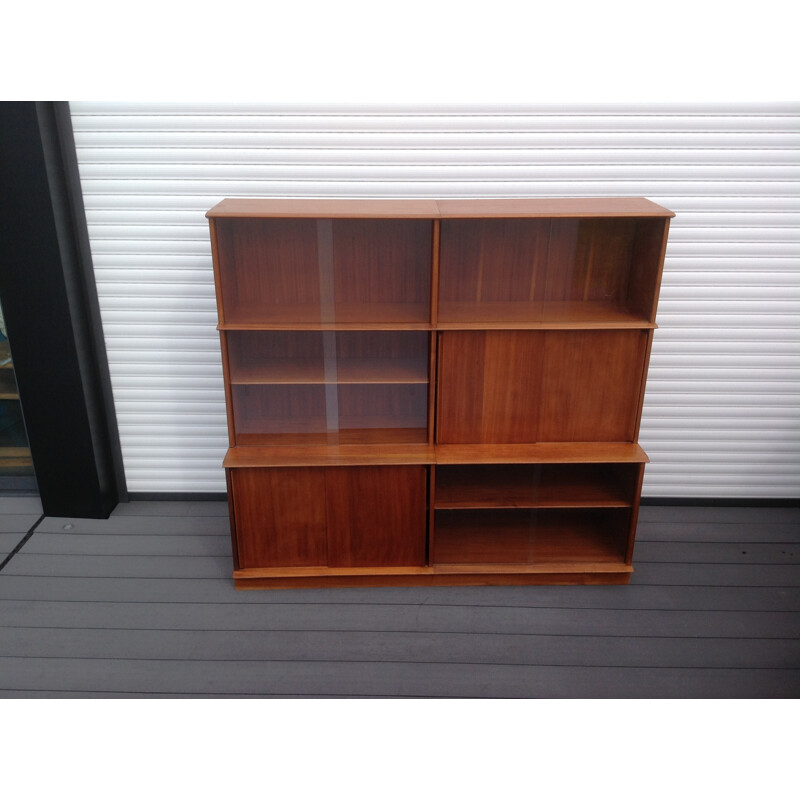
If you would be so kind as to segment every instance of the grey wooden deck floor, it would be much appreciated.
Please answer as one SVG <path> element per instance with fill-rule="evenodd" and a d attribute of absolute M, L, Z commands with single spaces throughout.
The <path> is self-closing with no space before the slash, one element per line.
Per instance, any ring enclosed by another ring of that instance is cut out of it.
<path fill-rule="evenodd" d="M 226 504 L 215 502 L 135 502 L 120 506 L 107 521 L 43 518 L 27 542 L 0 572 L 0 697 L 247 697 L 760 698 L 800 697 L 800 508 L 756 508 L 643 506 L 632 583 L 625 587 L 497 587 L 235 591 L 232 584 Z M 0 502 L 0 564 L 41 517 L 36 499 L 2 498 Z"/>

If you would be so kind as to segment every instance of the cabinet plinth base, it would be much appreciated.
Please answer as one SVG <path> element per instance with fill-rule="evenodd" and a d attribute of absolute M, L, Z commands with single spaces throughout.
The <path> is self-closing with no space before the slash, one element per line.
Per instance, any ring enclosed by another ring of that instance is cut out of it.
<path fill-rule="evenodd" d="M 624 585 L 629 583 L 633 568 L 629 565 L 553 565 L 539 566 L 495 565 L 472 565 L 468 568 L 455 565 L 441 565 L 436 567 L 369 569 L 337 569 L 315 568 L 277 569 L 247 569 L 233 571 L 236 590 L 271 589 L 426 586 L 559 585 Z"/>

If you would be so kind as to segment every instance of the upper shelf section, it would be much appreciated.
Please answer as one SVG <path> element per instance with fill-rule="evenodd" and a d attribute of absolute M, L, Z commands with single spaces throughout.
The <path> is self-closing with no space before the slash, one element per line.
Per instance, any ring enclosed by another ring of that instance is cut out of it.
<path fill-rule="evenodd" d="M 475 324 L 549 325 L 608 324 L 620 328 L 654 322 L 656 293 L 666 234 L 665 220 L 633 217 L 573 218 L 554 217 L 550 218 L 512 218 L 446 219 L 441 222 L 439 301 L 440 326 Z"/>
<path fill-rule="evenodd" d="M 653 327 L 670 212 L 643 198 L 414 200 L 296 199 L 226 199 L 210 210 L 221 329 L 360 329 Z"/>
<path fill-rule="evenodd" d="M 216 223 L 221 324 L 230 326 L 343 325 L 370 322 L 403 325 L 429 325 L 430 316 L 433 234 L 433 221 L 421 219 L 257 218 L 219 218 Z"/>

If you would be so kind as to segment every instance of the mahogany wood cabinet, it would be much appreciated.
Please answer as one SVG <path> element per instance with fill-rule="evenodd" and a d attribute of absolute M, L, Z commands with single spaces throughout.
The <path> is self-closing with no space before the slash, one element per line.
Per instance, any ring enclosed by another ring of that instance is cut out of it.
<path fill-rule="evenodd" d="M 225 459 L 236 588 L 436 584 L 628 583 L 646 454 L 637 443 L 645 384 L 671 212 L 643 198 L 535 200 L 224 200 L 209 211 L 230 443 Z"/>

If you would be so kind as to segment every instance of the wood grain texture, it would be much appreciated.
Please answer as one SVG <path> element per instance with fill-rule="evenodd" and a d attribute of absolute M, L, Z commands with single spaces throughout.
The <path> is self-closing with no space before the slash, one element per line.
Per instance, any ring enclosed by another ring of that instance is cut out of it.
<path fill-rule="evenodd" d="M 542 384 L 543 333 L 534 332 L 500 331 L 485 332 L 476 331 L 448 332 L 440 334 L 437 443 L 516 443 L 537 441 L 539 426 L 538 414 Z"/>
<path fill-rule="evenodd" d="M 567 463 L 643 463 L 649 461 L 642 447 L 635 443 L 611 442 L 579 442 L 572 443 L 556 442 L 554 443 L 510 444 L 501 445 L 491 444 L 440 444 L 435 449 L 435 461 L 440 464 L 464 464 Z"/>
<path fill-rule="evenodd" d="M 560 564 L 563 571 L 567 565 L 606 563 L 624 564 L 627 545 L 629 510 L 607 509 L 600 511 L 584 511 L 540 509 L 478 509 L 474 510 L 437 510 L 435 521 L 436 544 L 432 557 L 433 564 Z"/>
<path fill-rule="evenodd" d="M 426 469 L 421 466 L 362 466 L 358 467 L 326 469 L 326 502 L 328 545 L 328 567 L 350 567 L 425 566 L 426 508 Z"/>
<path fill-rule="evenodd" d="M 652 322 L 652 308 L 653 284 L 660 272 L 659 251 L 663 221 L 640 220 L 636 218 L 571 218 L 543 219 L 463 219 L 442 221 L 442 250 L 440 272 L 440 322 L 452 324 L 469 322 L 541 324 L 617 323 Z"/>
<path fill-rule="evenodd" d="M 216 224 L 219 259 L 219 284 L 224 304 L 223 320 L 227 323 L 250 323 L 280 320 L 290 312 L 295 321 L 319 321 L 321 317 L 319 267 L 316 224 L 314 220 L 290 219 L 248 219 L 226 220 L 219 219 Z"/>
<path fill-rule="evenodd" d="M 660 289 L 669 228 L 669 219 L 657 220 L 639 221 L 633 249 L 631 270 L 628 293 L 630 308 L 644 318 L 655 321 Z"/>
<path fill-rule="evenodd" d="M 555 464 L 470 465 L 439 465 L 436 470 L 437 475 L 436 508 L 508 508 L 587 507 L 631 507 L 635 501 L 639 465 L 579 464 L 571 465 Z"/>
<path fill-rule="evenodd" d="M 406 218 L 434 219 L 440 215 L 436 200 L 372 199 L 338 198 L 334 199 L 264 198 L 226 198 L 206 213 L 207 218 L 262 218 L 269 217 L 326 218 L 387 219 Z"/>
<path fill-rule="evenodd" d="M 432 222 L 399 219 L 395 220 L 333 220 L 333 280 L 335 319 L 352 322 L 354 318 L 387 322 L 430 322 Z"/>
<path fill-rule="evenodd" d="M 472 443 L 477 444 L 588 441 L 633 441 L 641 387 L 641 379 L 646 346 L 645 335 L 637 331 L 448 331 L 440 336 L 438 440 L 441 444 Z"/>
<path fill-rule="evenodd" d="M 632 312 L 609 303 L 597 301 L 550 301 L 546 303 L 537 301 L 477 302 L 449 303 L 447 311 L 448 319 L 440 319 L 437 328 L 441 330 L 501 330 L 505 329 L 518 330 L 589 329 L 637 329 L 656 328 L 655 324 Z"/>
<path fill-rule="evenodd" d="M 477 306 L 521 302 L 530 304 L 529 312 L 534 315 L 535 304 L 543 298 L 547 266 L 550 231 L 550 220 L 498 219 L 482 220 L 446 220 L 442 222 L 440 267 L 439 316 L 441 321 L 458 320 L 459 304 L 473 303 Z"/>
<path fill-rule="evenodd" d="M 518 585 L 536 586 L 605 585 L 627 585 L 631 578 L 630 570 L 621 571 L 609 566 L 605 569 L 591 570 L 582 565 L 577 569 L 565 564 L 561 570 L 551 571 L 542 569 L 528 570 L 523 569 L 486 571 L 474 569 L 463 570 L 439 568 L 428 574 L 411 573 L 392 575 L 373 574 L 300 577 L 250 578 L 240 577 L 235 579 L 236 590 L 261 589 L 313 589 L 407 587 L 509 586 Z"/>
<path fill-rule="evenodd" d="M 646 334 L 635 331 L 554 331 L 544 334 L 538 436 L 538 441 L 635 441 L 641 385 L 647 341 Z"/>
<path fill-rule="evenodd" d="M 595 216 L 599 217 L 622 216 L 668 217 L 675 216 L 672 212 L 644 198 L 631 197 L 627 198 L 527 198 L 508 199 L 504 198 L 480 199 L 465 198 L 432 200 L 416 199 L 342 199 L 256 198 L 246 199 L 230 198 L 223 200 L 206 213 L 207 218 L 272 217 L 393 218 L 401 217 L 418 218 L 520 217 Z"/>
<path fill-rule="evenodd" d="M 444 218 L 463 218 L 566 217 L 674 217 L 672 212 L 643 197 L 618 198 L 541 198 L 441 199 L 436 201 L 440 216 Z"/>
<path fill-rule="evenodd" d="M 372 578 L 402 583 L 509 582 L 517 571 L 526 581 L 571 582 L 607 577 L 628 581 L 645 453 L 635 444 L 670 212 L 643 198 L 551 200 L 225 200 L 209 212 L 225 353 L 225 373 L 234 445 L 227 454 L 236 544 L 237 584 L 368 586 L 367 573 L 333 574 L 337 570 L 397 570 Z M 285 546 L 289 559 L 269 553 L 247 560 L 241 514 L 274 512 L 292 528 L 287 498 L 279 496 L 280 473 L 303 477 L 293 490 L 295 500 L 315 496 L 302 516 L 300 537 Z M 257 509 L 236 486 L 245 473 L 271 472 Z M 302 574 L 250 574 L 252 568 L 311 570 Z"/>
<path fill-rule="evenodd" d="M 327 563 L 325 485 L 325 470 L 321 468 L 255 468 L 230 471 L 237 536 L 238 561 L 241 568 L 276 566 L 321 566 Z"/>
<path fill-rule="evenodd" d="M 435 456 L 434 448 L 426 444 L 383 445 L 379 447 L 368 445 L 310 446 L 248 447 L 229 448 L 223 463 L 225 468 L 239 468 L 263 466 L 343 466 L 376 465 L 427 464 L 433 463 Z"/>

